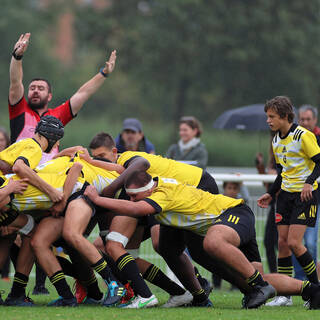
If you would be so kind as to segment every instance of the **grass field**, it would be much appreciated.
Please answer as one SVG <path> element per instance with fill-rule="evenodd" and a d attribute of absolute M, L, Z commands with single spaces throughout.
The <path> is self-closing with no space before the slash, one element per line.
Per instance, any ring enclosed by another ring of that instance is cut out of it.
<path fill-rule="evenodd" d="M 142 310 L 127 310 L 115 308 L 107 308 L 99 306 L 81 306 L 77 308 L 50 308 L 45 306 L 48 302 L 57 297 L 55 291 L 47 279 L 47 286 L 50 292 L 50 296 L 31 296 L 38 307 L 8 307 L 0 306 L 0 319 L 3 320 L 34 320 L 39 319 L 43 320 L 52 319 L 62 319 L 66 320 L 73 319 L 84 319 L 88 320 L 93 319 L 115 319 L 119 320 L 126 319 L 135 320 L 144 319 L 152 319 L 156 320 L 161 319 L 167 320 L 172 319 L 193 319 L 197 320 L 204 319 L 213 319 L 217 320 L 232 319 L 251 319 L 263 319 L 267 320 L 274 319 L 288 320 L 315 319 L 320 319 L 320 311 L 314 310 L 306 310 L 303 306 L 303 300 L 299 297 L 294 297 L 294 305 L 290 307 L 273 308 L 264 306 L 256 310 L 241 310 L 241 301 L 242 295 L 237 291 L 230 292 L 226 286 L 223 290 L 211 293 L 211 299 L 214 304 L 214 308 L 181 308 L 167 309 L 157 308 Z M 156 287 L 151 287 L 152 290 L 162 304 L 168 299 L 168 295 Z M 1 288 L 8 292 L 11 285 L 0 280 Z M 33 287 L 32 278 L 26 290 L 31 292 Z M 104 284 L 100 287 L 105 289 Z"/>

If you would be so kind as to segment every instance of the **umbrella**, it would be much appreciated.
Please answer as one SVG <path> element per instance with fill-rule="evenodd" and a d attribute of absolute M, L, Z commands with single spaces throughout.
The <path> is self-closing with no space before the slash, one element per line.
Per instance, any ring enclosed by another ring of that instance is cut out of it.
<path fill-rule="evenodd" d="M 225 112 L 218 117 L 213 124 L 213 127 L 219 129 L 234 129 L 252 131 L 270 130 L 266 122 L 267 118 L 264 109 L 264 104 L 255 104 L 251 105 L 242 107 L 229 110 Z"/>

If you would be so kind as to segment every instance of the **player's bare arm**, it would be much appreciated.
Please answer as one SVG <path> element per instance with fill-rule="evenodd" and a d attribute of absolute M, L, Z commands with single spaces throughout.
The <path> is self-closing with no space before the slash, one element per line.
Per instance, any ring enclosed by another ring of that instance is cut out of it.
<path fill-rule="evenodd" d="M 103 197 L 99 196 L 96 190 L 93 186 L 88 186 L 85 191 L 84 195 L 88 196 L 90 200 L 94 202 L 97 205 L 108 209 L 113 212 L 115 212 L 121 215 L 136 217 L 144 216 L 156 213 L 155 209 L 149 204 L 145 201 L 140 201 L 134 202 L 126 200 L 121 200 Z"/>
<path fill-rule="evenodd" d="M 123 186 L 124 182 L 129 175 L 134 171 L 139 171 L 141 170 L 146 171 L 150 166 L 150 162 L 146 159 L 142 157 L 137 157 L 130 161 L 128 168 L 123 171 L 124 172 L 108 186 L 103 190 L 102 195 L 108 197 L 114 197 L 114 196 L 119 189 Z"/>
<path fill-rule="evenodd" d="M 57 217 L 59 216 L 61 212 L 65 209 L 67 202 L 68 198 L 69 198 L 76 183 L 81 173 L 82 168 L 83 168 L 82 164 L 75 162 L 68 172 L 63 188 L 63 197 L 61 201 L 53 205 L 50 210 L 52 216 Z"/>
<path fill-rule="evenodd" d="M 87 149 L 82 146 L 74 146 L 72 147 L 71 147 L 64 149 L 57 154 L 53 157 L 54 159 L 60 157 L 65 156 L 74 157 L 77 152 L 83 152 Z"/>
<path fill-rule="evenodd" d="M 62 200 L 63 194 L 61 191 L 57 190 L 50 185 L 39 177 L 30 167 L 26 165 L 24 161 L 20 159 L 18 159 L 13 166 L 12 170 L 15 173 L 21 178 L 25 178 L 28 179 L 29 183 L 36 187 L 40 190 L 47 194 L 53 202 L 58 202 Z"/>
<path fill-rule="evenodd" d="M 13 49 L 13 55 L 11 59 L 10 68 L 10 78 L 9 97 L 9 101 L 11 105 L 16 104 L 22 97 L 24 93 L 24 87 L 22 81 L 23 78 L 22 59 L 23 54 L 25 53 L 28 47 L 31 34 L 29 33 L 25 33 L 20 36 Z"/>
<path fill-rule="evenodd" d="M 80 87 L 78 91 L 71 97 L 70 102 L 73 115 L 76 115 L 82 107 L 85 102 L 96 92 L 105 81 L 107 76 L 113 72 L 115 65 L 117 56 L 116 55 L 116 50 L 113 50 L 109 58 L 106 62 L 104 67 L 91 79 Z"/>

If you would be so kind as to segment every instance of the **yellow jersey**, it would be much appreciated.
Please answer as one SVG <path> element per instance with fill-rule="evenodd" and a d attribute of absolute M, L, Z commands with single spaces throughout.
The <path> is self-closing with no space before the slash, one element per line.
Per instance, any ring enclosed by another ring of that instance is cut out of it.
<path fill-rule="evenodd" d="M 198 186 L 200 182 L 203 173 L 203 169 L 198 167 L 194 166 L 174 160 L 162 157 L 158 155 L 149 154 L 144 152 L 127 151 L 119 155 L 117 162 L 119 164 L 126 168 L 128 167 L 129 163 L 132 159 L 136 157 L 140 157 L 144 158 L 149 161 L 150 165 L 149 169 L 146 171 L 153 177 L 159 176 L 176 179 L 179 182 L 188 184 L 194 186 Z"/>
<path fill-rule="evenodd" d="M 27 165 L 33 170 L 39 163 L 41 159 L 42 155 L 42 150 L 38 142 L 32 138 L 27 138 L 14 143 L 2 151 L 0 153 L 0 160 L 4 161 L 10 165 L 13 166 L 16 160 L 20 159 L 24 160 Z"/>
<path fill-rule="evenodd" d="M 156 211 L 155 218 L 162 224 L 192 231 L 203 236 L 218 217 L 228 209 L 244 203 L 244 199 L 235 199 L 219 194 L 215 195 L 185 184 L 181 184 L 177 180 L 168 178 L 158 177 L 158 184 L 151 195 L 144 200 L 154 207 Z"/>
<path fill-rule="evenodd" d="M 110 171 L 90 164 L 76 155 L 72 160 L 69 156 L 59 157 L 60 158 L 53 159 L 40 165 L 36 168 L 36 172 L 41 173 L 52 173 L 50 174 L 59 173 L 66 173 L 75 161 L 81 163 L 83 167 L 82 170 L 84 180 L 95 187 L 100 194 L 105 187 L 106 187 L 116 179 L 120 175 L 114 171 Z"/>
<path fill-rule="evenodd" d="M 46 210 L 52 207 L 53 203 L 47 194 L 43 193 L 42 191 L 35 187 L 29 184 L 27 188 L 23 194 L 12 194 L 11 202 L 11 206 L 14 210 L 22 212 L 22 211 L 37 210 Z M 63 191 L 63 187 L 67 176 L 65 173 L 56 174 L 44 173 L 38 173 L 39 177 L 52 186 L 58 190 Z M 81 190 L 85 181 L 82 177 L 79 177 L 73 189 L 72 194 L 76 192 Z M 17 175 L 13 174 L 5 175 L 5 180 L 0 189 L 6 186 L 10 178 L 17 180 L 21 179 Z"/>
<path fill-rule="evenodd" d="M 281 174 L 282 180 L 281 189 L 288 192 L 301 192 L 307 178 L 313 171 L 315 164 L 311 159 L 311 158 L 320 153 L 320 148 L 318 145 L 315 135 L 310 131 L 300 126 L 293 124 L 288 133 L 285 137 L 281 138 L 279 132 L 274 137 L 272 143 L 273 152 L 274 154 L 276 163 L 281 165 L 283 169 Z M 313 185 L 313 190 L 315 190 L 319 187 L 316 180 Z"/>

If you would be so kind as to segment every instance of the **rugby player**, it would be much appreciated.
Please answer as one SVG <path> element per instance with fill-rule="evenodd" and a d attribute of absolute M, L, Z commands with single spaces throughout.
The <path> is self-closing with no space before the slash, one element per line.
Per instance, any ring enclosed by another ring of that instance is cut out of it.
<path fill-rule="evenodd" d="M 311 308 L 319 308 L 320 296 L 319 286 L 293 279 L 283 275 L 267 275 L 268 280 L 272 285 L 265 281 L 259 271 L 250 262 L 246 256 L 260 259 L 254 225 L 254 215 L 249 207 L 245 205 L 242 199 L 235 199 L 220 195 L 214 195 L 184 184 L 180 184 L 177 180 L 158 177 L 153 178 L 147 173 L 143 171 L 135 171 L 126 179 L 125 184 L 126 193 L 130 196 L 130 201 L 101 197 L 92 186 L 87 187 L 85 193 L 95 204 L 109 209 L 119 214 L 137 217 L 154 214 L 156 218 L 161 224 L 183 229 L 190 231 L 203 237 L 203 248 L 209 255 L 219 259 L 232 268 L 245 279 L 252 292 L 247 296 L 246 308 L 256 308 L 263 304 L 270 298 L 276 295 L 275 287 L 279 293 L 288 292 L 298 295 L 302 294 L 311 296 Z"/>

